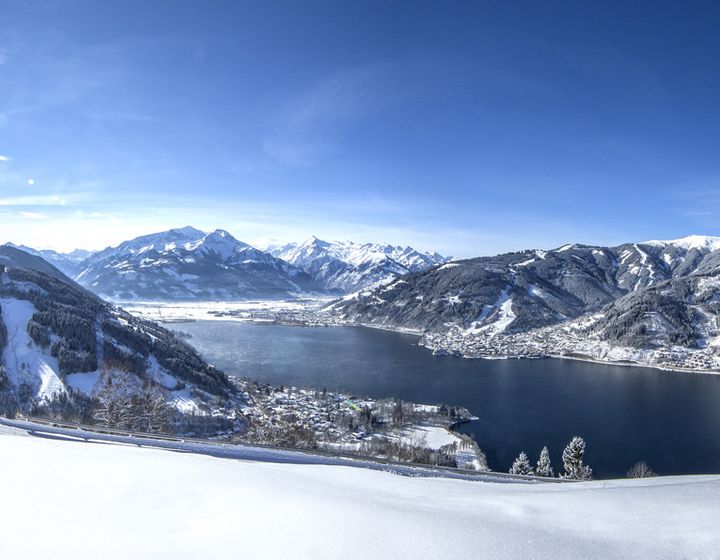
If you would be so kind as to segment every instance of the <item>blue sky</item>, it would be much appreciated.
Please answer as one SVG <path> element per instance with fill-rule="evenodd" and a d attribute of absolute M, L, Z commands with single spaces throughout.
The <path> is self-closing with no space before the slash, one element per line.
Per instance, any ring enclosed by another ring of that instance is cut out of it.
<path fill-rule="evenodd" d="M 698 234 L 720 235 L 720 142 L 719 3 L 601 2 L 285 1 L 194 2 L 3 0 L 0 21 L 0 240 L 60 249 L 99 248 L 140 234 L 190 224 L 206 229 L 223 228 L 247 242 L 301 240 L 309 236 L 411 244 L 463 257 L 531 247 L 554 247 L 570 241 L 604 244 Z"/>

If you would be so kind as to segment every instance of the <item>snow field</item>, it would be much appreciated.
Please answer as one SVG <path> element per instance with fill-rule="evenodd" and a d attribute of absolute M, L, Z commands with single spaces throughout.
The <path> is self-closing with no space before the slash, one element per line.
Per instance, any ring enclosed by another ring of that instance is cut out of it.
<path fill-rule="evenodd" d="M 12 298 L 0 298 L 0 305 L 2 309 L 3 318 L 8 334 L 8 343 L 2 358 L 10 379 L 15 387 L 25 382 L 32 387 L 36 397 L 40 400 L 44 398 L 50 399 L 55 394 L 65 392 L 65 388 L 59 376 L 59 369 L 57 359 L 51 356 L 49 349 L 45 351 L 35 345 L 27 331 L 28 322 L 36 310 L 31 302 Z"/>
<path fill-rule="evenodd" d="M 220 557 L 317 559 L 416 558 L 716 558 L 720 542 L 717 521 L 720 511 L 720 476 L 678 477 L 627 481 L 537 485 L 498 484 L 431 478 L 403 477 L 384 472 L 323 465 L 276 464 L 231 460 L 130 447 L 0 435 L 0 453 L 4 458 L 6 485 L 0 517 L 0 557 L 17 559 L 42 558 L 104 559 L 127 558 L 179 559 Z M 38 519 L 38 504 L 42 504 L 42 519 Z"/>

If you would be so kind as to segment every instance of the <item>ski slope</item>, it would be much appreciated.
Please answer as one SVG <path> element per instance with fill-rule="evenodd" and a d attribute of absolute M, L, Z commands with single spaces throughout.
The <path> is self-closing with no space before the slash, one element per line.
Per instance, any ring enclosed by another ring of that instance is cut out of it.
<path fill-rule="evenodd" d="M 6 326 L 8 337 L 7 348 L 0 360 L 3 360 L 11 382 L 16 388 L 25 383 L 32 391 L 34 397 L 40 401 L 44 399 L 51 399 L 55 394 L 65 393 L 65 387 L 59 375 L 59 368 L 57 358 L 50 356 L 50 349 L 44 350 L 38 347 L 32 340 L 27 331 L 28 324 L 36 310 L 31 302 L 12 298 L 0 298 L 0 305 L 3 311 L 3 320 Z"/>
<path fill-rule="evenodd" d="M 181 559 L 198 558 L 285 558 L 289 559 L 432 558 L 718 558 L 720 543 L 717 521 L 720 516 L 720 476 L 658 478 L 632 481 L 534 485 L 475 482 L 437 478 L 413 478 L 385 472 L 328 465 L 273 463 L 235 460 L 116 444 L 91 444 L 80 441 L 17 437 L 0 429 L 0 454 L 3 458 L 3 506 L 0 510 L 0 558 L 110 559 L 121 558 Z"/>

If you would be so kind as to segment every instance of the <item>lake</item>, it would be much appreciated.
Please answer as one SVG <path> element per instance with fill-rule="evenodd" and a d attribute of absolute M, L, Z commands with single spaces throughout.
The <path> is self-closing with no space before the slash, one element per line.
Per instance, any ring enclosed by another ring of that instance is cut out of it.
<path fill-rule="evenodd" d="M 417 344 L 417 336 L 360 327 L 307 328 L 226 321 L 199 321 L 166 325 L 191 335 L 190 341 L 209 362 L 231 375 L 242 376 L 277 385 L 324 388 L 378 398 L 395 397 L 421 403 L 444 403 L 466 407 L 480 419 L 460 426 L 460 431 L 474 434 L 492 469 L 506 471 L 520 451 L 526 451 L 534 463 L 543 445 L 549 446 L 555 470 L 561 470 L 561 451 L 573 435 L 581 435 L 587 442 L 586 460 L 598 478 L 623 476 L 633 463 L 643 459 L 659 474 L 720 473 L 720 376 L 664 372 L 648 368 L 625 367 L 556 359 L 530 360 L 472 360 L 449 356 L 435 356 Z"/>

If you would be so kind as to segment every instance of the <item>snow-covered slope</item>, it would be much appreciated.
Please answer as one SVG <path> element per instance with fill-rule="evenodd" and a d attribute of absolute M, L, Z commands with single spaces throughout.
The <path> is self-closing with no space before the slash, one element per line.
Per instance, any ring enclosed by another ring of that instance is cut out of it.
<path fill-rule="evenodd" d="M 318 289 L 311 277 L 300 269 L 235 239 L 228 232 L 221 230 L 206 233 L 190 227 L 140 237 L 93 254 L 81 263 L 81 271 L 74 277 L 79 283 L 96 293 L 114 300 L 231 300 L 268 297 L 282 298 Z"/>
<path fill-rule="evenodd" d="M 270 250 L 272 254 L 307 272 L 327 289 L 342 292 L 351 292 L 371 286 L 383 284 L 407 273 L 421 271 L 446 262 L 448 259 L 436 253 L 422 253 L 410 247 L 395 246 L 388 244 L 362 244 L 351 242 L 330 242 L 312 237 L 300 245 L 290 244 Z"/>
<path fill-rule="evenodd" d="M 24 387 L 28 389 L 33 398 L 39 401 L 48 400 L 66 393 L 65 385 L 60 376 L 60 370 L 57 357 L 52 356 L 50 348 L 43 348 L 35 344 L 28 332 L 28 325 L 37 311 L 33 304 L 29 301 L 6 297 L 0 297 L 0 318 L 7 333 L 7 344 L 1 362 L 11 385 L 16 388 Z"/>
<path fill-rule="evenodd" d="M 665 248 L 678 248 L 687 251 L 692 249 L 712 251 L 720 249 L 720 237 L 696 235 L 691 235 L 683 238 L 672 240 L 653 240 L 644 242 L 643 244 L 659 246 Z"/>
<path fill-rule="evenodd" d="M 78 560 L 104 558 L 201 559 L 219 557 L 317 559 L 456 559 L 499 558 L 638 559 L 717 558 L 720 542 L 717 520 L 720 516 L 720 476 L 679 477 L 568 484 L 520 485 L 397 476 L 391 473 L 336 466 L 268 463 L 230 460 L 119 445 L 108 445 L 0 435 L 5 484 L 0 520 L 0 557 L 11 559 L 50 558 Z"/>

